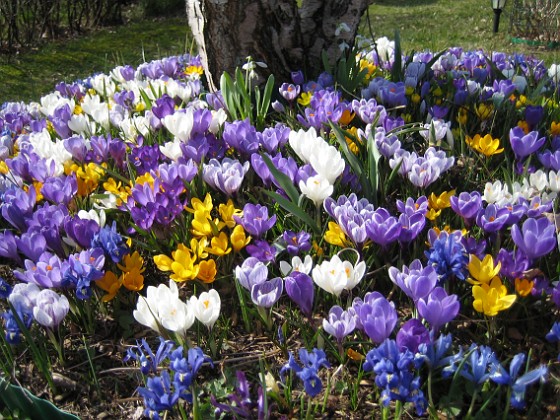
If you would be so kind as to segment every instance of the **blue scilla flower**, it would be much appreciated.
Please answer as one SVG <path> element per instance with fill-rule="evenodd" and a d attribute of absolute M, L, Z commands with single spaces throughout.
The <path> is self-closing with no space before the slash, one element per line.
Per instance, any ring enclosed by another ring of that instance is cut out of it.
<path fill-rule="evenodd" d="M 322 387 L 322 383 L 318 375 L 318 371 L 322 367 L 330 368 L 329 362 L 327 361 L 325 352 L 320 349 L 314 349 L 310 352 L 303 348 L 299 350 L 299 358 L 302 364 L 301 367 L 296 361 L 292 352 L 289 353 L 289 358 L 288 363 L 283 366 L 280 371 L 280 376 L 284 377 L 285 372 L 288 370 L 295 372 L 298 377 L 303 381 L 305 392 L 312 397 L 318 395 L 321 391 Z"/>
<path fill-rule="evenodd" d="M 114 221 L 111 227 L 105 226 L 97 233 L 94 236 L 91 243 L 91 247 L 97 247 L 102 248 L 106 256 L 116 263 L 120 262 L 124 255 L 129 254 L 129 248 L 126 244 L 123 238 L 117 231 L 115 222 Z"/>
<path fill-rule="evenodd" d="M 468 255 L 461 241 L 461 235 L 460 231 L 456 231 L 450 234 L 442 230 L 438 236 L 432 229 L 429 234 L 429 241 L 432 247 L 424 253 L 428 259 L 428 265 L 433 265 L 442 282 L 446 281 L 450 277 L 455 276 L 461 280 L 465 280 L 467 275 Z"/>
<path fill-rule="evenodd" d="M 410 402 L 414 404 L 418 415 L 424 415 L 427 405 L 427 403 L 421 388 L 420 376 L 415 375 L 415 371 L 420 368 L 423 362 L 422 358 L 416 358 L 414 354 L 407 349 L 400 352 L 395 340 L 387 339 L 378 346 L 367 353 L 365 362 L 363 366 L 365 372 L 372 371 L 375 375 L 375 382 L 377 387 L 381 389 L 381 399 L 383 404 L 387 406 L 393 401 Z"/>
<path fill-rule="evenodd" d="M 508 372 L 497 360 L 490 365 L 490 379 L 500 385 L 506 385 L 511 387 L 512 393 L 510 402 L 512 407 L 516 409 L 523 409 L 525 406 L 525 395 L 527 386 L 538 381 L 545 382 L 548 371 L 547 367 L 543 365 L 524 374 L 519 376 L 522 367 L 523 367 L 526 357 L 524 353 L 519 353 L 511 360 Z"/>
<path fill-rule="evenodd" d="M 174 343 L 169 340 L 165 340 L 161 337 L 159 337 L 160 343 L 155 354 L 153 352 L 150 346 L 144 338 L 137 345 L 129 348 L 126 355 L 123 359 L 124 363 L 132 359 L 139 362 L 141 372 L 145 375 L 149 374 L 150 372 L 157 373 L 158 367 L 168 356 L 173 349 Z M 181 351 L 182 354 L 182 347 L 180 347 Z"/>

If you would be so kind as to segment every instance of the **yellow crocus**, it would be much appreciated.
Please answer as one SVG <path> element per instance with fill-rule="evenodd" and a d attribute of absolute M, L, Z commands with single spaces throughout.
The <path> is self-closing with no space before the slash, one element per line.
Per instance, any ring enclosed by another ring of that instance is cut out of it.
<path fill-rule="evenodd" d="M 552 136 L 556 136 L 560 135 L 560 122 L 557 122 L 553 121 L 552 123 L 551 121 L 550 135 Z"/>
<path fill-rule="evenodd" d="M 206 249 L 209 253 L 218 256 L 222 256 L 226 255 L 230 253 L 232 249 L 229 245 L 229 241 L 227 236 L 225 232 L 221 232 L 218 236 L 211 238 L 211 247 Z"/>
<path fill-rule="evenodd" d="M 96 189 L 101 178 L 105 172 L 103 168 L 92 162 L 91 162 L 83 166 L 73 163 L 65 167 L 65 171 L 66 175 L 70 175 L 72 173 L 76 174 L 78 190 L 77 192 L 79 196 L 85 197 L 91 194 Z"/>
<path fill-rule="evenodd" d="M 469 272 L 472 278 L 467 279 L 469 283 L 478 285 L 481 284 L 489 284 L 491 280 L 499 274 L 501 267 L 501 263 L 494 264 L 493 256 L 487 253 L 481 261 L 475 254 L 470 254 L 470 260 L 468 266 Z"/>
<path fill-rule="evenodd" d="M 305 106 L 309 105 L 310 102 L 312 97 L 312 93 L 310 92 L 303 92 L 297 100 L 297 101 L 300 105 Z"/>
<path fill-rule="evenodd" d="M 120 288 L 122 283 L 122 279 L 116 276 L 116 274 L 111 271 L 106 271 L 103 277 L 95 282 L 95 284 L 107 293 L 102 297 L 102 301 L 107 302 L 111 300 L 115 297 L 118 292 Z"/>
<path fill-rule="evenodd" d="M 426 212 L 425 217 L 431 221 L 435 221 L 441 214 L 441 210 L 436 210 L 432 208 L 431 208 Z"/>
<path fill-rule="evenodd" d="M 146 173 L 140 176 L 139 176 L 135 179 L 135 183 L 138 185 L 143 185 L 147 182 L 153 190 L 155 180 L 154 180 L 153 176 L 150 173 L 146 172 Z"/>
<path fill-rule="evenodd" d="M 220 230 L 224 227 L 222 226 L 226 226 L 230 229 L 234 228 L 237 224 L 233 217 L 234 216 L 242 217 L 242 210 L 235 208 L 233 202 L 230 198 L 227 203 L 223 205 L 223 203 L 218 206 L 218 211 L 220 216 L 222 220 L 218 225 L 218 229 Z"/>
<path fill-rule="evenodd" d="M 230 236 L 230 241 L 235 252 L 238 252 L 244 248 L 251 241 L 251 237 L 246 235 L 245 231 L 242 225 L 236 225 L 233 230 Z"/>
<path fill-rule="evenodd" d="M 201 237 L 200 239 L 194 238 L 191 239 L 190 244 L 190 248 L 192 253 L 199 259 L 204 259 L 208 257 L 208 252 L 207 254 L 206 248 L 208 244 L 208 239 L 205 237 Z"/>
<path fill-rule="evenodd" d="M 428 204 L 431 209 L 437 210 L 441 210 L 445 208 L 450 207 L 450 197 L 455 195 L 455 190 L 448 191 L 450 192 L 445 191 L 438 195 L 432 192 L 428 198 Z"/>
<path fill-rule="evenodd" d="M 209 213 L 205 211 L 195 211 L 193 220 L 191 222 L 191 233 L 197 237 L 204 237 L 213 236 L 215 229 L 217 232 L 217 225 L 213 224 Z"/>
<path fill-rule="evenodd" d="M 516 278 L 514 283 L 515 285 L 515 289 L 518 295 L 522 297 L 524 297 L 528 296 L 531 292 L 533 288 L 534 282 L 524 278 Z"/>
<path fill-rule="evenodd" d="M 475 107 L 475 112 L 480 119 L 482 120 L 486 120 L 490 118 L 493 112 L 494 108 L 492 104 L 480 103 L 479 105 Z"/>
<path fill-rule="evenodd" d="M 139 269 L 139 267 L 134 267 L 129 271 L 124 272 L 121 276 L 122 281 L 122 285 L 127 289 L 133 291 L 139 291 L 143 289 L 144 283 L 144 278 L 142 274 L 144 270 Z"/>
<path fill-rule="evenodd" d="M 354 119 L 355 115 L 355 113 L 351 112 L 351 111 L 347 109 L 345 110 L 344 110 L 338 122 L 339 124 L 344 125 L 349 125 L 352 120 Z"/>
<path fill-rule="evenodd" d="M 484 156 L 489 157 L 496 154 L 502 153 L 504 150 L 504 148 L 499 148 L 500 144 L 499 139 L 493 139 L 491 135 L 487 134 L 483 137 L 477 134 L 471 139 L 468 135 L 465 140 L 468 145 L 476 151 L 483 154 Z"/>
<path fill-rule="evenodd" d="M 209 215 L 213 208 L 213 204 L 211 194 L 207 193 L 203 202 L 199 198 L 195 197 L 192 198 L 191 201 L 192 208 L 186 208 L 186 210 L 192 213 L 194 213 L 198 211 L 201 212 L 207 212 Z"/>
<path fill-rule="evenodd" d="M 347 247 L 350 246 L 350 241 L 347 239 L 345 234 L 340 227 L 336 222 L 330 221 L 328 224 L 328 229 L 325 233 L 324 238 L 326 242 L 332 245 L 343 247 Z"/>
<path fill-rule="evenodd" d="M 1 174 L 5 175 L 9 173 L 9 168 L 5 162 L 6 161 L 0 161 L 0 174 Z"/>
<path fill-rule="evenodd" d="M 190 250 L 185 247 L 185 248 L 178 249 L 172 253 L 173 257 L 173 261 L 171 263 L 171 269 L 174 273 L 170 275 L 170 278 L 177 282 L 181 282 L 189 280 L 194 280 L 197 276 L 199 267 L 195 265 L 196 257 L 191 254 Z"/>
<path fill-rule="evenodd" d="M 214 281 L 217 273 L 216 262 L 212 259 L 204 260 L 199 263 L 198 268 L 198 273 L 197 278 L 205 283 L 210 283 Z"/>
<path fill-rule="evenodd" d="M 519 122 L 518 120 L 517 126 L 522 128 L 525 134 L 528 134 L 530 130 L 529 124 L 524 120 L 520 120 Z"/>
<path fill-rule="evenodd" d="M 118 268 L 125 272 L 128 272 L 133 270 L 138 269 L 140 273 L 145 272 L 145 267 L 143 267 L 144 261 L 143 257 L 137 252 L 139 251 L 135 251 L 131 254 L 124 255 L 123 262 L 125 264 L 117 264 Z"/>
<path fill-rule="evenodd" d="M 159 270 L 164 271 L 171 271 L 174 273 L 169 277 L 177 282 L 196 279 L 198 272 L 198 266 L 195 267 L 196 255 L 193 256 L 189 248 L 188 248 L 183 244 L 179 244 L 176 250 L 172 252 L 172 258 L 163 254 L 157 255 L 153 257 L 154 262 Z"/>
<path fill-rule="evenodd" d="M 374 74 L 375 74 L 377 70 L 377 66 L 371 62 L 365 59 L 360 59 L 359 63 L 361 72 L 363 69 L 367 69 L 367 73 L 365 77 L 365 81 L 369 81 Z"/>
<path fill-rule="evenodd" d="M 473 306 L 476 311 L 484 313 L 487 316 L 494 316 L 498 314 L 498 312 L 508 309 L 516 301 L 516 294 L 507 295 L 507 288 L 502 283 L 499 277 L 495 276 L 489 284 L 481 284 L 472 287 L 472 294 L 474 299 Z"/>

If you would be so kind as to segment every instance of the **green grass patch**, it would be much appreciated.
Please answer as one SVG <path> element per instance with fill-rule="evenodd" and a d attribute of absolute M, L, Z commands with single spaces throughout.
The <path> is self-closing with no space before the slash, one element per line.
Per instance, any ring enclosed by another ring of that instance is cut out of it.
<path fill-rule="evenodd" d="M 62 81 L 71 82 L 98 72 L 106 73 L 118 65 L 129 64 L 135 66 L 146 61 L 188 52 L 191 47 L 188 36 L 189 32 L 186 17 L 139 21 L 118 27 L 104 28 L 74 39 L 52 42 L 34 51 L 14 56 L 0 56 L 0 102 L 21 100 L 26 101 L 36 100 L 41 96 L 53 90 L 56 83 Z"/>

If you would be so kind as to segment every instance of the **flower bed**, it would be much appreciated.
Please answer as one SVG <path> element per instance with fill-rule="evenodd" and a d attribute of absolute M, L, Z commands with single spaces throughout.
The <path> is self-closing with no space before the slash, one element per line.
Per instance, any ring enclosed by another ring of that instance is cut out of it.
<path fill-rule="evenodd" d="M 132 68 L 126 65 L 72 84 L 61 83 L 37 103 L 6 103 L 0 111 L 0 174 L 1 210 L 0 256 L 4 264 L 0 290 L 3 319 L 1 374 L 79 415 L 178 416 L 297 417 L 387 415 L 503 415 L 514 412 L 531 415 L 553 410 L 558 389 L 558 356 L 560 295 L 555 200 L 560 187 L 560 112 L 558 105 L 560 69 L 523 56 L 450 49 L 440 54 L 425 51 L 404 58 L 386 38 L 331 71 L 310 82 L 298 71 L 274 93 L 272 77 L 262 92 L 251 87 L 254 62 L 234 75 L 223 75 L 220 93 L 206 93 L 201 78 L 202 68 L 196 56 L 171 57 Z M 14 409 L 7 400 L 0 401 L 0 409 Z"/>

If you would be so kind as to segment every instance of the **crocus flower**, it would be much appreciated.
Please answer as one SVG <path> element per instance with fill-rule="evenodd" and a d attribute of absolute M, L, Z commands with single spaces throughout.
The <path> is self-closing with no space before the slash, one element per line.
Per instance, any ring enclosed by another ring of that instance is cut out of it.
<path fill-rule="evenodd" d="M 41 325 L 47 328 L 52 329 L 57 327 L 67 314 L 70 308 L 68 300 L 65 295 L 60 295 L 49 289 L 44 289 L 37 294 L 35 300 L 35 305 L 33 309 L 33 315 L 35 320 Z"/>
<path fill-rule="evenodd" d="M 315 266 L 312 271 L 312 277 L 315 283 L 324 290 L 339 297 L 344 289 L 350 290 L 357 285 L 365 273 L 365 262 L 361 261 L 354 266 L 348 261 L 342 261 L 336 254 L 329 260 L 325 260 L 320 264 Z"/>
<path fill-rule="evenodd" d="M 323 319 L 323 329 L 329 334 L 335 337 L 339 343 L 342 342 L 342 339 L 352 332 L 356 326 L 356 314 L 352 308 L 345 312 L 340 306 L 336 305 L 329 310 L 328 318 Z"/>
<path fill-rule="evenodd" d="M 371 292 L 366 294 L 363 301 L 357 298 L 353 301 L 353 306 L 358 318 L 357 326 L 364 331 L 371 340 L 375 343 L 381 343 L 391 334 L 396 324 L 398 317 L 394 304 L 386 299 L 383 295 L 378 292 Z"/>
<path fill-rule="evenodd" d="M 454 276 L 461 280 L 465 280 L 466 276 L 466 268 L 468 261 L 468 257 L 465 249 L 461 241 L 462 237 L 460 230 L 450 233 L 443 231 L 437 235 L 434 230 L 430 230 L 429 235 L 430 249 L 424 253 L 428 258 L 428 263 L 434 267 L 442 282 Z"/>
<path fill-rule="evenodd" d="M 318 175 L 311 176 L 304 182 L 302 179 L 299 183 L 299 186 L 302 193 L 304 195 L 314 202 L 314 203 L 317 208 L 320 207 L 324 200 L 328 197 L 333 194 L 334 187 L 326 178 L 321 175 L 317 174 Z"/>
<path fill-rule="evenodd" d="M 243 164 L 236 160 L 228 158 L 224 158 L 221 162 L 216 159 L 210 159 L 209 163 L 203 165 L 203 180 L 213 188 L 221 191 L 229 197 L 236 193 L 239 189 L 246 173 L 250 167 L 250 163 L 247 161 Z"/>
<path fill-rule="evenodd" d="M 283 282 L 281 277 L 277 277 L 270 280 L 262 282 L 263 283 L 253 285 L 251 292 L 251 298 L 254 304 L 261 307 L 266 308 L 270 308 L 278 301 L 281 296 L 283 292 Z"/>
<path fill-rule="evenodd" d="M 396 341 L 398 348 L 401 352 L 407 350 L 415 354 L 421 344 L 426 344 L 430 342 L 430 335 L 428 329 L 424 326 L 420 320 L 416 318 L 412 318 L 404 323 L 399 330 L 396 336 Z"/>
<path fill-rule="evenodd" d="M 259 284 L 265 281 L 268 277 L 268 269 L 265 264 L 254 257 L 248 257 L 243 261 L 242 265 L 235 268 L 235 275 L 240 284 L 246 289 L 250 291 L 255 284 Z"/>
<path fill-rule="evenodd" d="M 234 215 L 233 217 L 236 222 L 242 225 L 247 232 L 255 237 L 260 237 L 271 228 L 276 222 L 276 215 L 274 215 L 269 218 L 268 213 L 268 208 L 259 204 L 255 204 L 247 203 L 243 209 L 243 216 L 241 217 Z"/>
<path fill-rule="evenodd" d="M 416 302 L 418 299 L 428 296 L 436 286 L 439 279 L 435 269 L 433 266 L 428 266 L 424 268 L 420 260 L 416 259 L 409 266 L 403 265 L 401 272 L 395 267 L 390 267 L 388 273 L 390 278 L 405 294 Z"/>
<path fill-rule="evenodd" d="M 198 320 L 210 329 L 212 329 L 220 314 L 221 304 L 221 300 L 218 293 L 215 289 L 211 289 L 207 292 L 201 293 L 199 297 L 191 296 L 190 303 L 193 313 Z"/>
<path fill-rule="evenodd" d="M 545 136 L 540 138 L 538 131 L 532 131 L 526 135 L 521 127 L 513 127 L 509 132 L 510 143 L 517 159 L 521 160 L 540 149 L 546 140 Z"/>
<path fill-rule="evenodd" d="M 501 263 L 499 261 L 495 266 L 492 255 L 488 254 L 481 260 L 475 255 L 470 255 L 470 260 L 468 266 L 469 272 L 473 279 L 469 279 L 469 282 L 473 284 L 479 284 L 483 283 L 488 284 L 500 271 L 501 267 Z"/>
<path fill-rule="evenodd" d="M 137 345 L 133 346 L 127 349 L 127 353 L 123 359 L 123 363 L 132 359 L 140 363 L 140 369 L 143 374 L 146 375 L 150 373 L 157 373 L 161 363 L 168 357 L 174 346 L 173 342 L 170 340 L 165 340 L 160 335 L 159 339 L 160 343 L 155 354 L 146 340 L 143 338 L 140 343 L 137 340 Z"/>
<path fill-rule="evenodd" d="M 301 252 L 306 252 L 310 250 L 311 246 L 310 239 L 311 237 L 309 233 L 303 231 L 296 233 L 292 231 L 288 230 L 283 233 L 283 240 L 286 245 L 286 249 L 288 252 L 288 254 L 293 256 L 298 254 Z"/>
<path fill-rule="evenodd" d="M 99 247 L 103 249 L 106 256 L 110 258 L 114 263 L 120 262 L 124 255 L 129 253 L 129 249 L 121 235 L 117 232 L 116 223 L 114 221 L 111 227 L 105 226 L 93 236 L 91 247 Z"/>
<path fill-rule="evenodd" d="M 506 286 L 502 284 L 500 279 L 497 275 L 488 284 L 484 283 L 472 287 L 472 294 L 474 299 L 473 304 L 474 309 L 479 312 L 483 312 L 486 316 L 496 316 L 500 311 L 508 309 L 515 302 L 516 298 L 515 294 L 508 295 Z"/>
<path fill-rule="evenodd" d="M 372 241 L 379 244 L 383 247 L 387 247 L 390 243 L 394 242 L 398 239 L 402 229 L 402 226 L 396 217 L 390 215 L 390 214 L 385 208 L 379 208 L 370 216 L 372 217 L 366 221 L 366 230 L 368 238 Z"/>
<path fill-rule="evenodd" d="M 314 293 L 313 280 L 309 277 L 307 273 L 294 270 L 289 276 L 284 278 L 284 287 L 288 295 L 300 308 L 304 315 L 311 318 L 314 298 Z"/>
<path fill-rule="evenodd" d="M 450 203 L 452 210 L 463 218 L 467 220 L 474 218 L 480 209 L 482 205 L 482 200 L 479 192 L 476 191 L 471 193 L 465 192 L 461 192 L 459 196 L 455 196 L 450 197 Z"/>
<path fill-rule="evenodd" d="M 219 403 L 214 395 L 211 395 L 211 403 L 216 409 L 215 413 L 218 417 L 225 413 L 229 414 L 233 417 L 250 418 L 253 416 L 253 410 L 256 406 L 258 412 L 257 419 L 263 419 L 268 418 L 272 407 L 269 406 L 268 414 L 265 412 L 264 395 L 262 387 L 259 387 L 257 392 L 258 396 L 256 403 L 251 400 L 250 389 L 250 385 L 244 372 L 237 370 L 236 375 L 237 385 L 232 393 L 231 393 L 226 397 L 230 404 Z"/>
<path fill-rule="evenodd" d="M 432 331 L 437 331 L 443 326 L 455 318 L 459 312 L 460 306 L 457 295 L 448 295 L 446 291 L 441 287 L 437 287 L 426 297 L 422 298 L 417 301 L 417 306 L 418 312 L 432 327 Z"/>
<path fill-rule="evenodd" d="M 10 285 L 4 278 L 0 277 L 0 298 L 6 299 L 10 295 L 12 291 L 12 287 Z"/>
<path fill-rule="evenodd" d="M 476 217 L 476 224 L 487 232 L 496 232 L 502 229 L 505 225 L 509 219 L 510 213 L 508 209 L 504 207 L 500 207 L 495 204 L 488 204 L 485 209 L 480 209 Z"/>
<path fill-rule="evenodd" d="M 511 235 L 513 240 L 519 249 L 530 259 L 537 259 L 547 254 L 553 250 L 558 242 L 555 233 L 555 226 L 545 216 L 538 219 L 529 218 L 525 221 L 520 229 L 517 225 L 513 225 L 511 229 Z"/>

